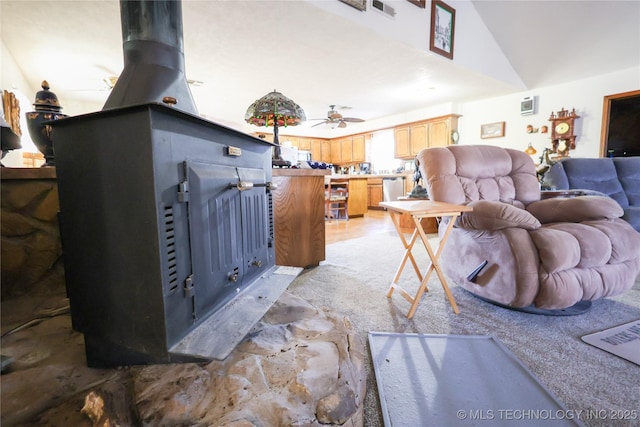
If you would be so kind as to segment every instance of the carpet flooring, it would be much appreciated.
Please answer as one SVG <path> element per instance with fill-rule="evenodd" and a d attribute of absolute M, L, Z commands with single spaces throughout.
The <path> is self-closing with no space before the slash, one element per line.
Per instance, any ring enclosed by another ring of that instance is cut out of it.
<path fill-rule="evenodd" d="M 459 316 L 453 313 L 435 273 L 431 278 L 426 292 L 413 319 L 406 319 L 410 304 L 396 292 L 391 299 L 386 294 L 403 252 L 402 244 L 394 232 L 380 232 L 364 237 L 327 245 L 326 258 L 318 267 L 307 269 L 288 287 L 290 292 L 301 297 L 318 307 L 344 314 L 354 325 L 368 350 L 367 335 L 369 331 L 406 333 L 492 335 L 498 339 L 586 426 L 636 426 L 640 417 L 640 367 L 581 341 L 583 335 L 632 321 L 640 317 L 640 280 L 631 290 L 620 296 L 595 301 L 591 309 L 584 314 L 567 317 L 551 317 L 524 313 L 501 308 L 482 301 L 454 284 L 448 283 L 460 310 Z M 383 425 L 375 377 L 369 351 L 367 351 L 367 392 L 365 398 L 365 426 L 376 427 Z M 409 263 L 399 283 L 412 294 L 419 283 Z M 417 245 L 413 254 L 424 269 L 428 265 L 426 251 Z M 535 420 L 515 420 L 514 425 L 541 425 Z M 528 408 L 496 408 L 510 414 Z"/>

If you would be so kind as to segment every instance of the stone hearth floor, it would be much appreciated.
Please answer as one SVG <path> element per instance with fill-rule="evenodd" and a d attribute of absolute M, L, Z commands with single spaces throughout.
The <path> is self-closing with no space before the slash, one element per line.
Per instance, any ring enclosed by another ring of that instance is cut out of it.
<path fill-rule="evenodd" d="M 152 425 L 214 425 L 221 426 L 286 425 L 317 426 L 331 424 L 362 426 L 366 377 L 363 347 L 348 319 L 342 316 L 318 310 L 301 299 L 286 291 L 226 360 L 207 363 L 122 367 L 114 369 L 93 369 L 86 366 L 83 336 L 72 330 L 64 294 L 19 297 L 2 302 L 2 331 L 1 354 L 11 360 L 1 378 L 1 425 L 5 427 L 23 425 L 37 426 Z"/>

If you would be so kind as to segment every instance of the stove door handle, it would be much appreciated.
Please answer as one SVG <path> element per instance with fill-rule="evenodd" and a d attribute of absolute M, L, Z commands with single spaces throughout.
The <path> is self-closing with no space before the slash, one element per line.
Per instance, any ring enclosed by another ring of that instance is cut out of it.
<path fill-rule="evenodd" d="M 238 184 L 230 184 L 229 187 L 231 189 L 235 188 L 240 191 L 244 191 L 252 189 L 255 187 L 265 187 L 269 190 L 273 190 L 277 189 L 277 185 L 273 182 L 261 183 L 254 183 L 247 181 L 238 181 Z"/>

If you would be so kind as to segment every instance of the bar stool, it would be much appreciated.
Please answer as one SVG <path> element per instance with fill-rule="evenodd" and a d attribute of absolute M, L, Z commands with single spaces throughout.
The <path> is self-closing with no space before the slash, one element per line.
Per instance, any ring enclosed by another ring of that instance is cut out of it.
<path fill-rule="evenodd" d="M 326 183 L 325 196 L 325 217 L 331 222 L 331 218 L 348 220 L 349 179 L 339 178 L 329 178 Z"/>

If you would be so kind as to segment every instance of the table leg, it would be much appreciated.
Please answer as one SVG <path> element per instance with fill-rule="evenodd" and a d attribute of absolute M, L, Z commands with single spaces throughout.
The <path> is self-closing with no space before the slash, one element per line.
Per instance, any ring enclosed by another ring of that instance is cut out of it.
<path fill-rule="evenodd" d="M 406 264 L 407 259 L 411 260 L 411 262 L 420 281 L 423 281 L 423 276 L 411 251 L 416 241 L 419 234 L 417 229 L 414 230 L 408 243 L 400 227 L 400 215 L 392 211 L 389 211 L 394 225 L 405 249 L 405 251 L 402 259 L 394 277 L 388 292 L 387 297 L 391 297 L 395 289 Z"/>
<path fill-rule="evenodd" d="M 411 318 L 415 312 L 422 296 L 426 289 L 426 285 L 431 274 L 435 270 L 442 285 L 444 291 L 452 307 L 455 314 L 459 314 L 459 310 L 455 301 L 451 293 L 444 275 L 439 264 L 439 258 L 445 245 L 451 231 L 456 218 L 459 215 L 452 215 L 449 219 L 449 223 L 441 239 L 436 252 L 434 253 L 422 228 L 418 228 L 423 243 L 431 260 L 429 268 L 419 288 L 407 318 Z M 414 217 L 414 220 L 418 225 L 422 219 L 418 217 Z"/>

